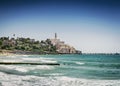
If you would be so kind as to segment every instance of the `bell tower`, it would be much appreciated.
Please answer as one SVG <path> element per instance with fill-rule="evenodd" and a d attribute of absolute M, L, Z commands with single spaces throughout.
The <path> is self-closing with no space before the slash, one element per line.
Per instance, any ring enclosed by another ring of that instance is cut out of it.
<path fill-rule="evenodd" d="M 57 39 L 57 33 L 55 33 L 55 39 Z"/>

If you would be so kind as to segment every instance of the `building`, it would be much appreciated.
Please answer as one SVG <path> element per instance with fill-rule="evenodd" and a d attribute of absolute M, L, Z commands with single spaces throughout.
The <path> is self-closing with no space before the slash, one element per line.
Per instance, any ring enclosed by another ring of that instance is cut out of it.
<path fill-rule="evenodd" d="M 54 39 L 50 39 L 51 43 L 55 46 L 56 46 L 57 52 L 63 54 L 63 53 L 66 54 L 71 54 L 76 53 L 76 49 L 73 47 L 66 44 L 65 43 L 65 42 L 60 40 L 60 39 L 57 38 L 57 34 L 55 32 L 55 38 Z"/>
<path fill-rule="evenodd" d="M 17 43 L 16 42 L 14 38 L 9 39 L 11 40 L 7 39 L 9 40 L 3 40 L 3 46 L 10 45 L 8 46 L 13 46 Z"/>

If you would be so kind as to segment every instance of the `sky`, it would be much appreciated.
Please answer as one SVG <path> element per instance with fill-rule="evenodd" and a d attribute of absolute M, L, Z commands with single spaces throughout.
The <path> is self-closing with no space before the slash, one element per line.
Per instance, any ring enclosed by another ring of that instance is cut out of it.
<path fill-rule="evenodd" d="M 54 38 L 54 33 L 57 33 L 59 39 L 63 40 L 67 44 L 74 46 L 76 49 L 80 50 L 84 53 L 116 53 L 116 52 L 120 53 L 120 1 L 118 0 L 0 0 L 0 37 L 5 36 L 13 37 L 13 34 L 16 34 L 16 37 L 28 37 L 33 38 L 37 40 L 44 40 L 48 38 Z"/>

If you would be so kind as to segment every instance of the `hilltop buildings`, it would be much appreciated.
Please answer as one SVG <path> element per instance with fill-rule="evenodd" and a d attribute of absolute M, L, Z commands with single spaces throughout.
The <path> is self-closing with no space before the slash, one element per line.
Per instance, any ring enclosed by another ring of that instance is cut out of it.
<path fill-rule="evenodd" d="M 57 39 L 57 34 L 55 32 L 55 38 L 54 39 L 50 39 L 51 43 L 55 46 L 56 46 L 57 52 L 63 54 L 71 54 L 78 53 L 78 52 L 75 48 L 67 44 L 64 43 L 66 42 L 59 40 L 61 39 Z M 80 51 L 79 51 L 80 54 L 82 52 Z"/>
<path fill-rule="evenodd" d="M 81 51 L 78 51 L 73 47 L 67 44 L 65 44 L 65 42 L 60 40 L 60 39 L 57 38 L 57 34 L 55 32 L 55 38 L 53 39 L 47 39 L 43 41 L 44 40 L 40 41 L 35 41 L 35 39 L 26 38 L 22 38 L 21 36 L 21 38 L 17 37 L 15 40 L 15 38 L 11 38 L 11 39 L 8 37 L 1 37 L 0 40 L 0 51 L 1 49 L 3 50 L 7 50 L 16 51 L 16 53 L 26 52 L 30 52 L 32 55 L 33 53 L 37 54 L 35 53 L 40 54 L 74 54 L 78 53 L 76 54 L 81 54 Z"/>

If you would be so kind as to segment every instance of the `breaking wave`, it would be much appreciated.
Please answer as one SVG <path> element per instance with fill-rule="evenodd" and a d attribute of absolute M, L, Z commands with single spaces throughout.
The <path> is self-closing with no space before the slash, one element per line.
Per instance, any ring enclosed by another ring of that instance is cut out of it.
<path fill-rule="evenodd" d="M 0 72 L 0 85 L 3 86 L 119 86 L 120 84 L 120 80 L 98 80 L 92 79 L 94 80 L 89 79 L 85 79 L 75 78 L 63 76 L 55 77 L 41 77 L 29 75 L 30 76 L 24 76 L 12 75 L 8 75 L 4 73 Z"/>
<path fill-rule="evenodd" d="M 0 71 L 3 72 L 10 74 L 21 75 L 25 74 L 29 75 L 30 70 L 31 71 L 40 70 L 52 70 L 56 68 L 52 66 L 43 65 L 39 65 L 33 66 L 32 65 L 26 66 L 22 65 L 24 66 L 14 65 L 0 65 Z M 32 74 L 33 74 L 33 73 L 32 72 Z"/>
<path fill-rule="evenodd" d="M 86 63 L 80 62 L 75 62 L 75 63 L 80 65 L 84 65 Z"/>

